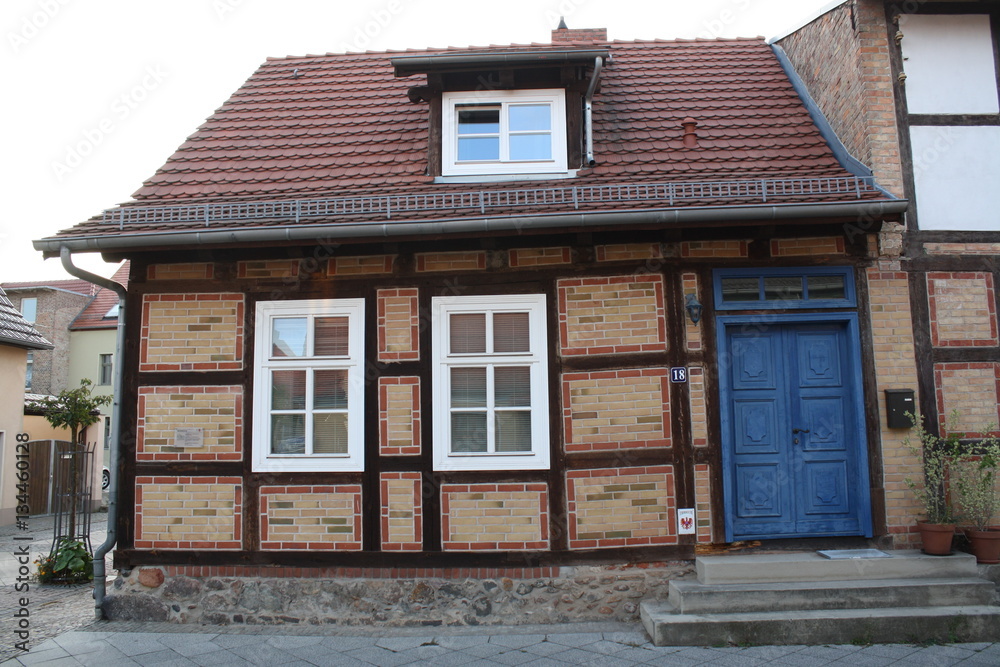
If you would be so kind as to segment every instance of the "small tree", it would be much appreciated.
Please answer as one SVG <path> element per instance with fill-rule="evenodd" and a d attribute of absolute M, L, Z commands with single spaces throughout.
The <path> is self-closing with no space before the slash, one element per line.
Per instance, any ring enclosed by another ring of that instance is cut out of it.
<path fill-rule="evenodd" d="M 112 402 L 112 396 L 93 396 L 91 392 L 92 382 L 88 379 L 82 379 L 80 388 L 69 390 L 64 390 L 54 397 L 48 397 L 39 403 L 44 412 L 44 417 L 54 428 L 69 428 L 73 445 L 78 445 L 85 429 L 98 421 L 100 417 L 98 409 Z M 78 487 L 78 472 L 76 468 L 76 456 L 72 460 L 70 497 L 76 502 Z M 76 511 L 70 511 L 70 535 L 75 537 L 76 525 Z"/>

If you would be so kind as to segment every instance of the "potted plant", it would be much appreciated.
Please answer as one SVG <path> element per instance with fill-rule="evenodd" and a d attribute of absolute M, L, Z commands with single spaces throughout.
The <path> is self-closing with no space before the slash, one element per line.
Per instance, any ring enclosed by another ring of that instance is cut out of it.
<path fill-rule="evenodd" d="M 925 429 L 922 415 L 907 413 L 913 424 L 912 433 L 903 442 L 913 455 L 921 457 L 923 476 L 916 480 L 908 477 L 904 480 L 922 506 L 926 520 L 918 523 L 917 527 L 920 534 L 924 553 L 935 555 L 947 555 L 951 553 L 951 545 L 955 530 L 955 522 L 953 510 L 947 491 L 948 473 L 960 440 L 949 427 L 947 437 L 943 438 Z M 949 426 L 958 417 L 954 412 L 948 420 Z"/>
<path fill-rule="evenodd" d="M 995 435 L 986 435 L 995 429 L 991 426 L 984 429 L 979 440 L 962 443 L 952 467 L 952 485 L 956 496 L 958 515 L 971 548 L 979 563 L 1000 563 L 1000 531 L 990 530 L 994 518 L 1000 510 L 1000 494 L 997 489 L 998 471 L 1000 464 L 1000 442 Z"/>

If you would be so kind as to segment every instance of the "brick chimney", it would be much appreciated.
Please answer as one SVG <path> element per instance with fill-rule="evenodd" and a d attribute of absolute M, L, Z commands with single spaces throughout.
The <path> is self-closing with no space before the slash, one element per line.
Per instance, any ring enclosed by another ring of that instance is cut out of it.
<path fill-rule="evenodd" d="M 586 42 L 607 42 L 607 28 L 577 29 L 570 29 L 566 26 L 565 22 L 561 17 L 559 25 L 555 30 L 551 31 L 551 40 L 552 44 L 563 43 Z"/>

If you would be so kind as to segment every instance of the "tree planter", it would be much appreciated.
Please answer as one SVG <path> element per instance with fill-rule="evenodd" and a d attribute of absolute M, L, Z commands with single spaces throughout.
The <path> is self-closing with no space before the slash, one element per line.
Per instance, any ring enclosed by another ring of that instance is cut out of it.
<path fill-rule="evenodd" d="M 989 564 L 993 564 L 1000 563 L 1000 531 L 983 531 L 971 529 L 965 529 L 965 534 L 969 540 L 972 552 L 976 557 L 978 563 Z"/>
<path fill-rule="evenodd" d="M 927 554 L 932 555 L 950 555 L 952 552 L 951 544 L 955 533 L 955 526 L 952 524 L 934 524 L 922 522 L 917 524 L 917 527 L 922 539 L 922 551 Z"/>

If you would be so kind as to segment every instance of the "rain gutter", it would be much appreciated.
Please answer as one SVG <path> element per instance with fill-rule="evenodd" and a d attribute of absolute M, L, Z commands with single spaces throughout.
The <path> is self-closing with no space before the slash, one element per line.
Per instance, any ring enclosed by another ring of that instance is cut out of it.
<path fill-rule="evenodd" d="M 80 237 L 54 237 L 33 241 L 34 247 L 48 256 L 71 252 L 108 252 L 185 246 L 307 242 L 318 239 L 377 239 L 403 237 L 426 237 L 456 235 L 472 236 L 491 233 L 520 233 L 599 227 L 619 228 L 640 225 L 672 226 L 676 225 L 771 221 L 816 218 L 854 218 L 864 221 L 905 212 L 909 200 L 894 198 L 890 200 L 813 204 L 787 204 L 720 207 L 687 207 L 681 208 L 546 214 L 523 216 L 461 218 L 445 220 L 356 222 L 314 224 L 293 223 L 283 226 L 208 229 L 203 231 L 166 231 L 131 234 L 109 225 L 107 235 Z"/>
<path fill-rule="evenodd" d="M 592 118 L 593 104 L 593 97 L 597 87 L 603 66 L 603 58 L 599 56 L 594 58 L 594 70 L 585 96 L 584 105 L 585 137 L 585 166 L 592 167 L 596 165 L 594 157 L 593 130 L 593 122 Z"/>
<path fill-rule="evenodd" d="M 113 382 L 113 413 L 111 423 L 109 464 L 110 474 L 107 532 L 106 540 L 95 549 L 93 561 L 95 616 L 96 620 L 102 620 L 103 616 L 102 606 L 106 595 L 106 577 L 105 556 L 114 546 L 117 540 L 117 522 L 118 504 L 117 500 L 119 447 L 121 416 L 120 398 L 122 393 L 123 377 L 122 353 L 125 340 L 126 289 L 118 283 L 87 271 L 72 264 L 71 249 L 64 244 L 59 250 L 62 265 L 69 274 L 115 292 L 119 299 L 119 307 L 115 354 L 113 364 L 114 373 Z"/>

